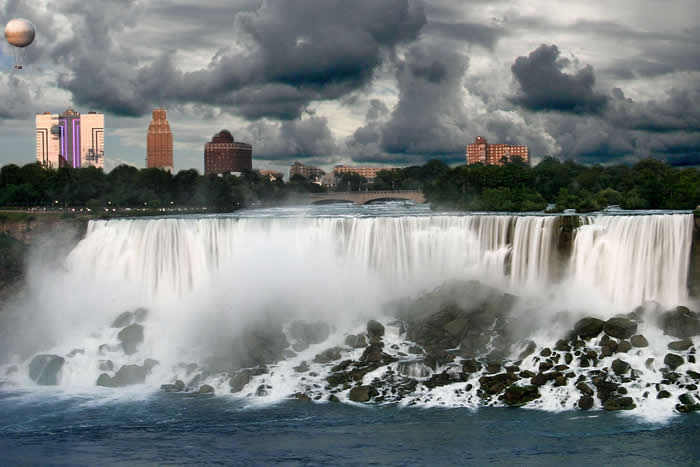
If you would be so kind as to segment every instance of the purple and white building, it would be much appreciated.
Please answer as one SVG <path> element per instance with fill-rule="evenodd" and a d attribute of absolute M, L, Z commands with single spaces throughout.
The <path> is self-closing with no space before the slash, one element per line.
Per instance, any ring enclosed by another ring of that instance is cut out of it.
<path fill-rule="evenodd" d="M 93 112 L 82 115 L 69 107 L 64 113 L 60 114 L 43 113 L 36 116 L 36 135 L 37 161 L 47 168 L 71 167 L 76 168 L 91 166 L 104 168 L 104 115 Z"/>

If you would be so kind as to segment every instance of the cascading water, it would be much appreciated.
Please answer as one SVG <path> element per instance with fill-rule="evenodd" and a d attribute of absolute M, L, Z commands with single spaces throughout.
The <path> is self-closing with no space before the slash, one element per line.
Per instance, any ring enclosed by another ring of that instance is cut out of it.
<path fill-rule="evenodd" d="M 381 316 L 388 303 L 417 296 L 453 280 L 477 280 L 522 297 L 518 313 L 543 313 L 549 329 L 532 333 L 550 346 L 557 331 L 558 312 L 592 313 L 603 318 L 627 311 L 650 299 L 668 307 L 688 302 L 687 282 L 693 223 L 692 215 L 595 216 L 582 218 L 570 252 L 561 242 L 564 217 L 495 215 L 455 216 L 237 218 L 231 217 L 98 221 L 91 222 L 85 237 L 66 258 L 64 270 L 46 272 L 30 284 L 31 322 L 51 323 L 43 332 L 44 340 L 10 363 L 28 366 L 28 357 L 39 351 L 65 355 L 78 348 L 62 367 L 61 386 L 91 389 L 108 361 L 116 368 L 154 358 L 159 362 L 146 381 L 156 386 L 176 378 L 191 378 L 188 362 L 202 363 L 221 344 L 249 325 L 298 318 L 330 322 L 333 330 L 326 339 L 297 351 L 295 356 L 278 363 L 274 373 L 250 378 L 249 389 L 264 381 L 257 390 L 261 400 L 278 400 L 310 386 L 298 379 L 299 368 L 312 361 L 321 387 L 330 369 L 317 362 L 318 353 L 335 344 L 343 344 L 347 332 L 362 332 L 361 320 Z M 140 306 L 149 308 L 143 342 L 135 353 L 123 354 L 118 329 L 104 327 L 123 310 Z M 398 373 L 421 379 L 432 373 L 420 358 L 401 362 Z M 399 330 L 389 327 L 383 341 L 404 356 L 412 351 Z M 445 404 L 479 405 L 473 396 L 448 394 L 432 389 Z M 553 391 L 558 408 L 574 407 L 571 384 Z M 219 392 L 227 392 L 228 377 L 209 373 L 208 381 Z M 358 360 L 363 354 L 363 348 L 347 350 L 349 359 Z M 379 370 L 364 376 L 365 383 L 384 374 Z M 21 372 L 15 383 L 32 384 Z M 538 407 L 551 408 L 547 403 L 535 402 Z M 526 360 L 523 365 L 537 365 L 536 361 Z M 520 347 L 511 349 L 517 357 Z"/>

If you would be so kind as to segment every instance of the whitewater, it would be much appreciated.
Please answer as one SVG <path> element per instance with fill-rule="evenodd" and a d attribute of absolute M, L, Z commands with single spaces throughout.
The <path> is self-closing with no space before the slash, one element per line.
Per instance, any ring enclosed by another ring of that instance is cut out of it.
<path fill-rule="evenodd" d="M 350 404 L 350 387 L 405 377 L 416 382 L 409 391 L 388 392 L 373 401 L 417 406 L 474 407 L 504 405 L 502 398 L 485 399 L 481 391 L 486 368 L 467 374 L 460 369 L 466 360 L 462 344 L 447 350 L 458 355 L 451 361 L 428 365 L 429 349 L 418 355 L 397 309 L 459 283 L 459 292 L 487 305 L 490 296 L 516 297 L 508 318 L 518 323 L 508 333 L 517 335 L 504 351 L 502 368 L 516 364 L 521 372 L 540 373 L 545 349 L 550 350 L 585 315 L 605 320 L 641 309 L 635 333 L 644 336 L 650 345 L 606 356 L 597 337 L 589 346 L 601 355 L 596 368 L 609 370 L 616 359 L 624 359 L 637 373 L 619 383 L 641 417 L 660 418 L 671 416 L 680 396 L 693 389 L 694 381 L 683 371 L 700 372 L 692 347 L 681 352 L 686 361 L 674 371 L 681 374 L 678 384 L 663 384 L 671 397 L 659 400 L 649 391 L 662 380 L 667 345 L 678 339 L 664 334 L 657 322 L 662 313 L 679 305 L 699 309 L 688 288 L 694 217 L 687 213 L 567 216 L 433 213 L 421 206 L 388 205 L 371 207 L 340 206 L 249 211 L 233 215 L 91 221 L 83 239 L 54 265 L 32 264 L 25 291 L 5 311 L 4 349 L 0 377 L 5 379 L 1 390 L 39 391 L 30 374 L 30 362 L 38 354 L 65 358 L 55 385 L 40 388 L 40 393 L 87 394 L 96 400 L 145 394 L 181 379 L 194 392 L 206 382 L 217 396 L 239 399 L 252 406 L 274 404 L 300 394 L 323 403 L 331 397 Z M 247 375 L 241 390 L 234 392 L 231 379 L 239 373 L 228 362 L 249 331 L 280 324 L 289 344 L 281 359 Z M 377 319 L 385 328 L 381 339 L 386 363 L 370 370 L 352 384 L 330 388 L 327 381 L 342 361 L 360 362 L 368 347 L 348 346 L 348 336 L 367 335 L 367 320 Z M 561 384 L 539 386 L 539 397 L 524 406 L 551 411 L 577 409 L 580 376 L 591 370 L 577 364 L 579 356 L 562 371 L 574 374 Z M 141 384 L 124 387 L 98 387 L 96 383 L 103 373 L 112 379 L 123 365 L 143 365 L 148 358 L 156 361 Z M 124 352 L 122 328 L 112 324 L 124 311 L 148 310 L 138 321 L 130 315 L 127 323 L 142 326 L 143 337 L 133 352 Z M 321 341 L 303 342 L 289 330 L 294 321 L 328 325 Z M 430 388 L 423 383 L 443 373 L 455 379 Z M 338 347 L 339 356 L 326 362 L 317 355 Z M 533 352 L 519 359 L 529 342 L 536 343 Z M 496 337 L 483 348 L 493 351 Z"/>

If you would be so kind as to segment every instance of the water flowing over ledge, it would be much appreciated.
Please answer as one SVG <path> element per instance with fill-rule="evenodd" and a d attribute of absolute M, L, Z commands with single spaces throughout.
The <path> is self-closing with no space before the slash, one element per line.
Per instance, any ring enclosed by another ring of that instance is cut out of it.
<path fill-rule="evenodd" d="M 685 213 L 635 216 L 512 216 L 508 215 L 436 216 L 219 217 L 110 220 L 90 222 L 86 235 L 58 269 L 35 267 L 21 318 L 7 335 L 8 364 L 1 368 L 13 388 L 57 384 L 62 390 L 105 394 L 104 386 L 131 396 L 145 387 L 190 394 L 229 393 L 256 403 L 276 402 L 295 395 L 323 400 L 365 400 L 416 405 L 477 406 L 521 403 L 547 410 L 576 409 L 581 383 L 597 387 L 601 400 L 593 408 L 627 396 L 647 413 L 669 413 L 698 373 L 693 342 L 679 351 L 680 369 L 689 373 L 675 377 L 669 400 L 651 403 L 648 386 L 667 387 L 665 355 L 668 345 L 679 345 L 658 322 L 664 311 L 680 305 L 693 305 L 688 288 L 694 217 Z M 572 326 L 585 316 L 595 316 L 602 323 L 635 310 L 636 343 L 648 338 L 648 345 L 629 348 L 629 337 L 571 337 Z M 630 368 L 607 379 L 609 370 L 621 358 Z M 375 318 L 386 331 L 374 336 L 366 320 Z M 507 387 L 517 392 L 503 400 Z"/>

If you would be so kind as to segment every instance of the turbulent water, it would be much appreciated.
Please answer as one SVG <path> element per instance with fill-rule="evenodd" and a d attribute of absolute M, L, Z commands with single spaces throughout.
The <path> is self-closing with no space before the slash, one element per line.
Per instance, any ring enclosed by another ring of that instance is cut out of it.
<path fill-rule="evenodd" d="M 419 382 L 411 391 L 383 401 L 406 405 L 457 407 L 503 406 L 502 399 L 485 400 L 478 387 L 482 372 L 430 388 L 420 384 L 443 371 L 451 375 L 461 360 L 430 368 L 412 353 L 413 343 L 392 315 L 397 303 L 414 300 L 451 282 L 477 280 L 486 287 L 519 297 L 513 309 L 522 337 L 507 349 L 504 359 L 513 363 L 530 339 L 537 343 L 536 353 L 520 361 L 520 369 L 538 371 L 540 349 L 554 346 L 579 317 L 591 315 L 605 320 L 646 302 L 647 313 L 637 329 L 651 344 L 629 352 L 600 358 L 599 367 L 607 369 L 620 355 L 634 368 L 646 369 L 626 383 L 626 394 L 635 401 L 637 416 L 666 421 L 693 380 L 681 377 L 682 386 L 667 387 L 671 398 L 658 400 L 648 394 L 650 385 L 659 384 L 667 344 L 674 340 L 657 326 L 654 314 L 681 304 L 698 309 L 688 294 L 689 262 L 694 218 L 688 213 L 627 215 L 558 216 L 436 214 L 421 206 L 386 205 L 370 207 L 339 206 L 249 211 L 230 216 L 92 221 L 83 240 L 55 265 L 33 264 L 27 289 L 5 313 L 1 375 L 6 401 L 51 397 L 84 398 L 88 401 L 134 400 L 159 391 L 160 385 L 180 379 L 194 389 L 206 382 L 218 396 L 242 401 L 245 407 L 275 404 L 298 392 L 324 402 L 332 392 L 340 401 L 349 402 L 349 388 L 327 388 L 326 380 L 339 360 L 360 360 L 365 348 L 344 347 L 348 334 L 364 334 L 368 319 L 379 319 L 386 328 L 384 351 L 397 361 L 370 371 L 358 383 L 368 384 L 400 374 Z M 292 319 L 326 323 L 330 326 L 322 341 L 286 350 L 284 358 L 245 380 L 241 391 L 231 394 L 231 370 L 221 366 L 222 359 L 231 359 L 231 347 L 246 341 L 245 331 L 281 322 L 290 344 L 300 344 L 288 330 Z M 579 396 L 574 378 L 563 384 L 541 386 L 540 397 L 527 403 L 529 407 L 553 411 L 577 408 Z M 144 335 L 134 352 L 124 352 L 122 326 L 110 326 L 120 313 L 143 307 L 149 312 L 140 320 Z M 103 372 L 111 379 L 125 365 L 142 365 L 147 358 L 157 360 L 142 383 L 119 388 L 95 386 Z M 37 387 L 29 365 L 36 354 L 63 356 L 65 362 L 56 376 L 56 386 Z M 340 346 L 342 355 L 323 363 L 316 356 L 334 346 Z M 700 367 L 689 359 L 679 369 L 700 371 Z M 579 378 L 585 371 L 574 363 L 570 369 Z"/>

